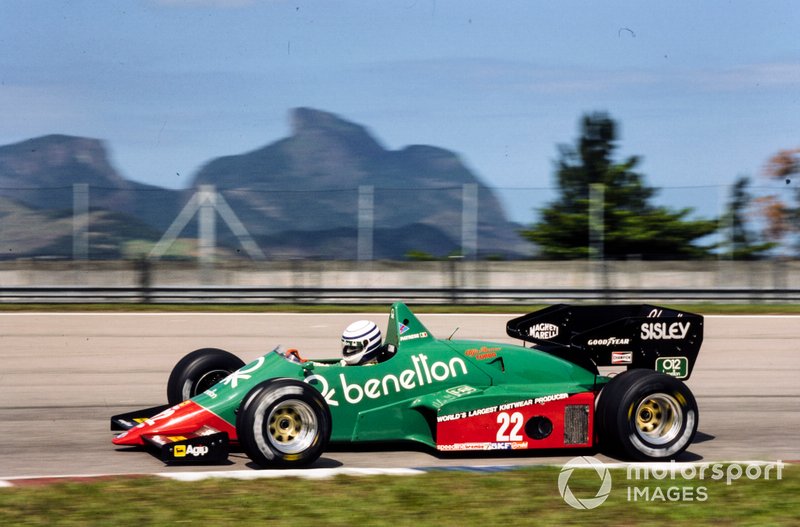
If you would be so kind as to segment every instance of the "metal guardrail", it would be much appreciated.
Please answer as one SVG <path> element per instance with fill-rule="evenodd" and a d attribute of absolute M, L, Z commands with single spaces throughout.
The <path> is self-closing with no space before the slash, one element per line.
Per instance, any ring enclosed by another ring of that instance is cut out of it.
<path fill-rule="evenodd" d="M 754 302 L 800 302 L 800 289 L 715 288 L 711 289 L 648 289 L 640 288 L 610 289 L 567 289 L 545 288 L 528 289 L 438 288 L 303 288 L 281 287 L 269 288 L 223 287 L 12 287 L 0 288 L 0 303 L 87 303 L 216 304 L 266 304 L 386 304 L 398 300 L 419 304 L 532 304 L 577 301 L 648 301 L 729 302 L 733 303 Z"/>

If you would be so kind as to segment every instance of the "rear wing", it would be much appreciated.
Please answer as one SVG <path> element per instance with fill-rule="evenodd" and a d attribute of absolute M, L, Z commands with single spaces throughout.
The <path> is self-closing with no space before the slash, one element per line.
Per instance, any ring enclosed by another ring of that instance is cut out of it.
<path fill-rule="evenodd" d="M 653 369 L 680 379 L 689 378 L 701 346 L 703 338 L 703 316 L 667 308 L 650 305 L 615 305 L 581 306 L 559 304 L 510 320 L 506 329 L 508 335 L 537 345 L 538 349 L 558 356 L 596 372 L 598 366 L 624 365 L 628 367 Z"/>

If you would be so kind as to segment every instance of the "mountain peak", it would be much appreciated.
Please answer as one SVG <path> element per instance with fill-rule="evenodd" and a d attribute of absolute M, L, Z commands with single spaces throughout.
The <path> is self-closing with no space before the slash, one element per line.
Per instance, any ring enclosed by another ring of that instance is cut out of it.
<path fill-rule="evenodd" d="M 324 141 L 333 141 L 345 145 L 352 151 L 371 156 L 384 153 L 385 149 L 365 127 L 346 120 L 332 113 L 305 107 L 292 109 L 291 116 L 292 137 L 299 140 Z"/>
<path fill-rule="evenodd" d="M 293 108 L 290 115 L 293 135 L 299 135 L 306 132 L 318 130 L 334 131 L 351 130 L 363 130 L 363 127 L 359 126 L 340 117 L 333 113 L 306 107 Z"/>
<path fill-rule="evenodd" d="M 98 179 L 105 183 L 119 184 L 124 181 L 111 166 L 104 143 L 100 139 L 54 134 L 30 139 L 17 143 L 0 147 L 0 178 L 11 175 L 36 177 L 38 184 L 64 185 L 81 181 L 98 184 Z"/>
<path fill-rule="evenodd" d="M 90 157 L 94 159 L 105 159 L 107 156 L 103 142 L 97 139 L 57 134 L 53 134 L 29 139 L 18 143 L 0 147 L 0 155 L 6 158 L 10 155 L 30 158 L 34 157 L 51 166 L 63 165 L 71 158 L 79 158 L 86 159 Z"/>

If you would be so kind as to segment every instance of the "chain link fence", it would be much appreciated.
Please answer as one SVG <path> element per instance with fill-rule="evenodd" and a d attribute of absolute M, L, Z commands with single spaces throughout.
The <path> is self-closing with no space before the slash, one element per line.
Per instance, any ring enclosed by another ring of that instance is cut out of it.
<path fill-rule="evenodd" d="M 287 188 L 217 189 L 210 185 L 188 190 L 172 190 L 133 184 L 126 188 L 112 188 L 87 184 L 47 188 L 0 188 L 0 259 L 74 259 L 81 260 L 150 259 L 198 261 L 205 265 L 240 259 L 277 261 L 299 259 L 322 260 L 433 260 L 460 257 L 468 260 L 527 259 L 536 256 L 536 247 L 519 233 L 538 220 L 541 211 L 557 197 L 553 188 L 490 188 L 473 183 L 437 187 L 434 182 L 425 188 L 362 186 L 355 188 L 312 190 Z M 675 210 L 690 208 L 689 218 L 719 218 L 719 231 L 703 242 L 724 244 L 733 230 L 726 217 L 730 189 L 721 185 L 659 189 L 654 201 Z M 755 233 L 764 228 L 763 217 L 754 209 L 745 212 Z M 774 255 L 790 256 L 792 243 L 788 241 Z M 723 246 L 718 252 L 720 258 L 728 257 Z M 755 189 L 763 194 L 773 189 Z"/>
<path fill-rule="evenodd" d="M 381 303 L 400 298 L 419 303 L 510 304 L 567 301 L 657 301 L 796 302 L 800 297 L 800 262 L 784 257 L 791 252 L 788 245 L 766 262 L 736 262 L 723 248 L 715 261 L 675 262 L 646 262 L 632 254 L 627 261 L 606 261 L 595 257 L 569 262 L 538 262 L 534 245 L 519 234 L 538 219 L 540 211 L 554 200 L 555 192 L 546 188 L 489 188 L 470 183 L 464 185 L 421 188 L 364 186 L 348 189 L 309 190 L 289 189 L 218 189 L 208 185 L 184 191 L 149 188 L 112 188 L 82 184 L 68 187 L 0 189 L 0 302 L 293 303 Z M 657 203 L 695 203 L 691 218 L 721 218 L 715 243 L 723 241 L 732 228 L 725 220 L 728 188 L 712 187 L 661 189 Z"/>

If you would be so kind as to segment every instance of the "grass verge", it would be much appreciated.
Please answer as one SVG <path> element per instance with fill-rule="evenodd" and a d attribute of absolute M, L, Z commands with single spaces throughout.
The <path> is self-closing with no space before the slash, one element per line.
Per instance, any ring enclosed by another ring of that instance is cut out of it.
<path fill-rule="evenodd" d="M 773 473 L 769 480 L 741 478 L 728 486 L 724 480 L 672 479 L 641 481 L 628 481 L 625 469 L 612 470 L 612 489 L 606 502 L 592 510 L 576 510 L 565 503 L 558 491 L 559 468 L 539 467 L 491 473 L 436 471 L 416 476 L 377 476 L 363 477 L 341 476 L 325 480 L 283 478 L 248 481 L 208 480 L 195 483 L 177 483 L 156 478 L 118 479 L 87 484 L 61 483 L 38 487 L 19 487 L 0 489 L 0 525 L 194 525 L 389 526 L 456 526 L 605 525 L 691 526 L 701 525 L 800 525 L 800 512 L 796 497 L 800 491 L 800 467 L 785 466 L 779 481 Z M 592 470 L 576 470 L 567 482 L 577 498 L 593 497 L 599 487 L 598 475 Z M 635 484 L 640 490 L 639 498 L 633 499 L 628 487 Z"/>

